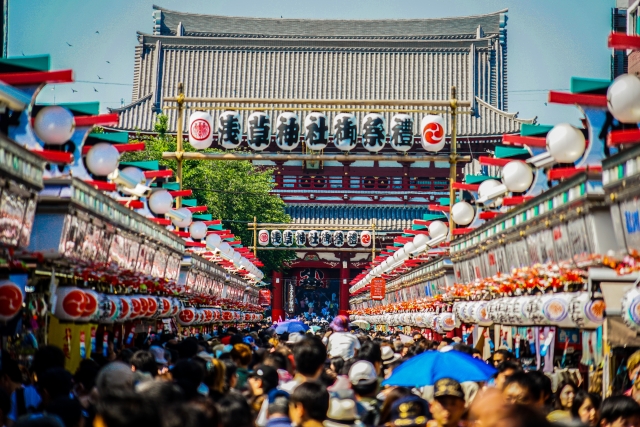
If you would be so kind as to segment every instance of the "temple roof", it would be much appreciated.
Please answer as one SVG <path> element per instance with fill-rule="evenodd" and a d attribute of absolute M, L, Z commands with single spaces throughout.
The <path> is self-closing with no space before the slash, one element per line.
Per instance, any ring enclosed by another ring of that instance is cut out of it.
<path fill-rule="evenodd" d="M 391 37 L 412 38 L 428 38 L 475 37 L 479 26 L 486 34 L 497 34 L 506 21 L 505 17 L 506 9 L 483 15 L 428 19 L 345 20 L 272 18 L 257 18 L 199 14 L 174 11 L 155 6 L 155 16 L 154 34 L 163 35 L 177 35 L 211 37 L 228 35 L 238 37 L 294 37 L 313 38 L 317 37 L 356 38 L 384 38 Z"/>
<path fill-rule="evenodd" d="M 362 205 L 350 205 L 290 204 L 285 207 L 286 213 L 291 216 L 293 224 L 317 224 L 319 228 L 323 225 L 331 226 L 350 225 L 359 225 L 366 227 L 371 226 L 372 219 L 376 219 L 376 229 L 387 232 L 400 232 L 411 227 L 413 219 L 423 219 L 423 215 L 434 213 L 425 206 L 406 206 Z"/>

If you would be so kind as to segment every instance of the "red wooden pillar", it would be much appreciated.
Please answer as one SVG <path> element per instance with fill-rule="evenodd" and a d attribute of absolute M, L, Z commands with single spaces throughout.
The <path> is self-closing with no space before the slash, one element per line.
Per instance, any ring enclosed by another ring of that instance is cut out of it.
<path fill-rule="evenodd" d="M 343 315 L 347 315 L 347 311 L 349 310 L 349 291 L 350 271 L 348 267 L 348 261 L 342 260 L 342 267 L 340 271 L 339 311 L 338 314 Z"/>
<path fill-rule="evenodd" d="M 274 271 L 272 275 L 272 284 L 273 288 L 272 301 L 272 321 L 276 322 L 280 320 L 285 320 L 285 313 L 283 304 L 284 290 L 284 285 L 283 276 L 282 272 Z"/>
<path fill-rule="evenodd" d="M 343 165 L 342 186 L 343 190 L 345 190 L 345 191 L 350 189 L 350 166 L 352 162 L 343 162 L 342 165 Z"/>
<path fill-rule="evenodd" d="M 410 180 L 410 175 L 409 177 L 411 163 L 409 162 L 403 162 L 401 163 L 403 172 L 402 179 L 402 189 L 406 191 L 408 191 L 410 186 L 409 184 Z"/>

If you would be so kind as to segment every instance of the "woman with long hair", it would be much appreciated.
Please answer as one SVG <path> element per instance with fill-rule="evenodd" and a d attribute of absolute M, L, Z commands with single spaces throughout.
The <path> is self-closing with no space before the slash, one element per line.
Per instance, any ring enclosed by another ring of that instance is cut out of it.
<path fill-rule="evenodd" d="M 579 419 L 582 424 L 589 427 L 596 427 L 599 422 L 601 399 L 597 394 L 587 392 L 583 390 L 578 390 L 574 397 L 571 409 L 571 414 L 574 419 Z"/>
<path fill-rule="evenodd" d="M 578 389 L 576 385 L 570 381 L 564 381 L 557 387 L 555 398 L 555 410 L 550 413 L 547 417 L 548 421 L 555 422 L 566 420 L 571 418 L 571 410 L 576 393 Z"/>

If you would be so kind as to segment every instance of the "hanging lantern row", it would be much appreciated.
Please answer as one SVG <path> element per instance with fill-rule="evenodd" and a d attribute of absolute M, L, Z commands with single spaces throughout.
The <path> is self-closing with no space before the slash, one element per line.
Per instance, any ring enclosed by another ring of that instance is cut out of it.
<path fill-rule="evenodd" d="M 377 315 L 354 316 L 353 320 L 363 320 L 368 322 L 373 325 L 385 325 L 397 327 L 405 326 L 414 327 L 425 329 L 430 329 L 439 334 L 445 334 L 455 328 L 461 326 L 456 321 L 452 313 L 448 312 L 439 313 L 433 312 L 420 312 L 418 313 L 392 313 Z"/>
<path fill-rule="evenodd" d="M 211 308 L 203 308 L 185 307 L 178 313 L 177 318 L 178 323 L 182 326 L 192 326 L 216 323 L 245 322 L 258 322 L 263 319 L 263 315 L 256 313 L 244 313 L 240 311 L 234 311 Z"/>
<path fill-rule="evenodd" d="M 362 119 L 360 135 L 358 132 L 356 116 L 352 113 L 340 113 L 334 117 L 331 126 L 328 119 L 323 113 L 313 112 L 306 115 L 302 128 L 298 115 L 292 112 L 283 112 L 276 118 L 276 123 L 272 125 L 269 115 L 263 112 L 254 112 L 248 117 L 246 126 L 247 130 L 246 139 L 250 148 L 256 151 L 262 151 L 269 147 L 273 133 L 278 150 L 291 151 L 299 146 L 301 133 L 308 150 L 319 151 L 327 147 L 331 136 L 335 147 L 342 151 L 350 151 L 356 148 L 360 136 L 362 145 L 368 152 L 377 152 L 383 149 L 387 142 L 387 134 L 392 148 L 401 152 L 409 151 L 413 147 L 414 137 L 414 127 L 413 118 L 407 114 L 398 114 L 394 115 L 388 128 L 384 115 L 377 113 L 369 113 Z M 241 116 L 238 111 L 226 111 L 220 114 L 214 131 L 214 119 L 208 112 L 196 111 L 190 115 L 188 132 L 190 145 L 199 150 L 211 147 L 216 132 L 219 145 L 226 149 L 238 149 L 244 136 Z M 438 115 L 427 115 L 421 120 L 420 127 L 421 144 L 426 151 L 437 152 L 444 148 L 445 138 L 444 119 Z"/>
<path fill-rule="evenodd" d="M 370 247 L 372 244 L 372 234 L 368 231 L 363 231 L 359 233 L 353 230 L 346 232 L 340 230 L 334 231 L 324 230 L 320 232 L 316 230 L 311 230 L 306 232 L 303 230 L 286 230 L 282 231 L 278 230 L 260 230 L 258 233 L 258 244 L 261 246 L 267 246 L 270 244 L 275 247 L 282 246 L 288 247 L 295 246 L 302 247 L 306 246 L 315 247 L 321 245 L 326 247 L 330 246 L 343 247 L 345 244 L 350 247 L 355 247 L 359 244 L 364 247 Z"/>

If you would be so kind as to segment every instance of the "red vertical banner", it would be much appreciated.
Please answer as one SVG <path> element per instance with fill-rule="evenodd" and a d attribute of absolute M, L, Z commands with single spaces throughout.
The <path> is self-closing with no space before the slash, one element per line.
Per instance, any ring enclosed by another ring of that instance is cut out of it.
<path fill-rule="evenodd" d="M 386 292 L 386 279 L 377 277 L 371 280 L 370 287 L 370 296 L 372 300 L 383 300 L 385 296 Z"/>
<path fill-rule="evenodd" d="M 264 306 L 270 306 L 271 304 L 271 291 L 267 289 L 263 289 L 259 291 L 259 305 Z"/>

